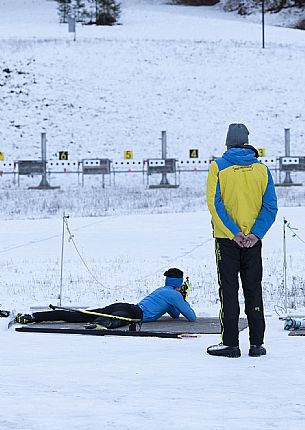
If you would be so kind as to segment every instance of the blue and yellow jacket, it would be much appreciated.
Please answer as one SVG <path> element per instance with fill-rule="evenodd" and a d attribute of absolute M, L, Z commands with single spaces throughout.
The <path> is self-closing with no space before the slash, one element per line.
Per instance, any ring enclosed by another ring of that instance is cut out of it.
<path fill-rule="evenodd" d="M 250 232 L 254 234 L 259 238 L 262 239 L 273 223 L 277 213 L 277 200 L 273 180 L 269 170 L 264 164 L 257 160 L 258 155 L 256 149 L 249 145 L 244 146 L 231 147 L 224 153 L 222 157 L 212 162 L 209 171 L 207 182 L 206 197 L 209 210 L 212 216 L 212 220 L 215 238 L 226 238 L 233 239 L 236 234 L 240 231 L 247 236 Z"/>

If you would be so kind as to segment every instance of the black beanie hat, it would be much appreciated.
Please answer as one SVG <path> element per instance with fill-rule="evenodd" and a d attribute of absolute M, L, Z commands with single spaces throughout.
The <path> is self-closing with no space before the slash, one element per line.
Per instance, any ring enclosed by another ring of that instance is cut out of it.
<path fill-rule="evenodd" d="M 172 278 L 183 278 L 183 271 L 177 268 L 171 268 L 164 272 L 164 276 Z"/>

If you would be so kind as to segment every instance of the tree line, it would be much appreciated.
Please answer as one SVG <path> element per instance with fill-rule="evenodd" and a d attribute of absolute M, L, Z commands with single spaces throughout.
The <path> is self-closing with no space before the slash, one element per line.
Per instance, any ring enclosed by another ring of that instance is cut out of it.
<path fill-rule="evenodd" d="M 249 14 L 261 6 L 263 0 L 221 0 L 224 10 L 228 11 L 232 11 L 236 10 L 239 14 L 244 15 Z M 305 8 L 305 0 L 264 0 L 266 12 L 271 12 L 275 13 L 279 12 L 284 9 L 292 8 L 296 8 L 301 9 Z M 220 2 L 217 0 L 173 0 L 173 3 L 183 5 L 198 6 L 209 5 L 213 5 Z"/>
<path fill-rule="evenodd" d="M 118 22 L 120 14 L 120 4 L 115 0 L 55 0 L 58 5 L 58 13 L 61 24 L 68 22 L 68 16 L 75 17 L 77 22 L 81 22 L 85 24 L 106 25 L 112 25 Z"/>

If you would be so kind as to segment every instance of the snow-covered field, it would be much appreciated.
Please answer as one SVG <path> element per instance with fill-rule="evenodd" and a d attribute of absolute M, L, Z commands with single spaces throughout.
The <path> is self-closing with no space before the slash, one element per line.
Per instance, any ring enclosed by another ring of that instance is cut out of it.
<path fill-rule="evenodd" d="M 58 24 L 54 2 L 42 0 L 0 0 L 1 11 L 0 24 L 0 149 L 7 161 L 40 157 L 40 132 L 46 131 L 48 139 L 48 158 L 56 158 L 58 151 L 67 150 L 71 159 L 102 157 L 122 159 L 124 149 L 132 149 L 136 159 L 161 157 L 160 131 L 168 130 L 168 156 L 187 158 L 189 148 L 199 148 L 202 157 L 222 154 L 228 122 L 247 123 L 253 145 L 266 148 L 267 155 L 278 156 L 284 153 L 284 128 L 291 128 L 291 153 L 302 156 L 304 148 L 304 32 L 268 26 L 266 30 L 266 50 L 261 50 L 261 26 L 215 8 L 183 8 L 152 0 L 122 0 L 122 25 L 109 28 L 78 27 L 75 44 L 66 26 Z M 0 340 L 2 347 L 0 362 L 0 429 L 35 430 L 61 429 L 76 430 L 86 427 L 101 427 L 105 429 L 172 429 L 209 430 L 304 429 L 304 339 L 287 337 L 277 313 L 284 315 L 286 305 L 290 313 L 303 313 L 305 306 L 304 278 L 305 198 L 303 187 L 278 188 L 280 211 L 276 222 L 264 241 L 264 294 L 267 318 L 266 344 L 268 356 L 258 359 L 248 358 L 247 330 L 241 333 L 242 356 L 239 360 L 217 359 L 205 354 L 206 346 L 219 341 L 218 336 L 206 335 L 193 339 L 176 340 L 20 334 L 5 329 L 5 320 L 0 320 Z M 217 315 L 219 304 L 211 227 L 204 196 L 205 174 L 195 173 L 183 176 L 181 187 L 175 190 L 147 190 L 140 176 L 121 175 L 114 185 L 102 189 L 98 178 L 88 178 L 84 188 L 78 185 L 76 177 L 69 177 L 59 190 L 47 192 L 28 190 L 26 186 L 37 185 L 37 178 L 22 178 L 20 189 L 5 175 L 0 178 L 0 257 L 1 271 L 0 302 L 3 307 L 26 311 L 31 306 L 44 306 L 58 301 L 63 211 L 71 216 L 68 221 L 74 240 L 65 231 L 62 302 L 67 305 L 85 306 L 102 305 L 118 300 L 136 302 L 163 282 L 163 270 L 176 265 L 191 277 L 192 285 L 190 302 L 199 315 Z M 288 299 L 286 304 L 283 280 L 283 217 L 298 231 L 295 238 L 287 229 Z M 53 177 L 52 184 L 59 183 L 58 177 Z"/>
<path fill-rule="evenodd" d="M 264 242 L 264 290 L 267 319 L 266 343 L 268 356 L 258 359 L 250 359 L 247 354 L 248 350 L 247 330 L 241 333 L 242 357 L 238 360 L 209 357 L 205 352 L 207 346 L 220 340 L 217 335 L 203 335 L 196 339 L 170 340 L 165 339 L 111 338 L 31 334 L 23 334 L 6 330 L 5 319 L 1 321 L 0 339 L 4 351 L 1 355 L 1 391 L 0 427 L 4 429 L 51 429 L 55 428 L 80 429 L 85 426 L 102 426 L 106 429 L 200 429 L 219 430 L 233 427 L 237 429 L 302 429 L 304 421 L 304 339 L 288 337 L 275 311 L 282 313 L 285 306 L 284 291 L 281 285 L 282 269 L 281 233 L 283 216 L 287 217 L 292 227 L 299 226 L 299 236 L 305 238 L 304 208 L 284 208 L 280 212 L 277 222 Z M 190 213 L 70 219 L 69 224 L 75 242 L 91 273 L 84 266 L 66 232 L 64 253 L 62 301 L 67 305 L 92 305 L 109 303 L 115 300 L 135 301 L 163 283 L 163 270 L 175 264 L 189 274 L 192 282 L 190 301 L 199 315 L 217 315 L 217 287 L 212 240 L 207 212 Z M 25 311 L 32 307 L 57 302 L 60 281 L 61 220 L 22 220 L 0 222 L 2 279 L 1 290 L 3 305 Z M 298 313 L 302 308 L 300 300 L 304 300 L 304 243 L 287 233 L 289 286 L 294 286 L 294 293 L 289 296 L 289 305 L 299 299 Z"/>
<path fill-rule="evenodd" d="M 211 234 L 210 217 L 207 211 L 198 212 L 86 218 L 68 218 L 68 224 L 73 236 L 73 242 L 65 227 L 63 278 L 63 302 L 70 305 L 84 306 L 105 305 L 113 300 L 137 301 L 163 282 L 163 272 L 169 267 L 180 266 L 192 281 L 192 293 L 189 300 L 198 311 L 207 314 L 217 314 L 218 304 L 218 296 L 214 254 L 214 246 Z M 1 302 L 4 306 L 27 310 L 29 305 L 45 305 L 56 301 L 59 293 L 62 237 L 62 220 L 60 219 L 7 221 L 0 222 L 1 245 L 0 252 L 1 264 L 5 274 L 1 283 Z M 299 237 L 293 237 L 291 231 L 287 229 L 288 274 L 289 288 L 288 307 L 292 310 L 299 310 L 305 307 L 305 297 L 303 268 L 305 264 L 305 246 L 302 242 L 305 238 L 305 223 L 304 208 L 281 208 L 276 223 L 264 240 L 264 293 L 267 313 L 284 312 L 273 305 L 285 307 L 285 296 L 282 281 L 283 254 L 282 241 L 283 217 L 287 219 L 291 228 L 298 228 L 297 233 Z"/>
<path fill-rule="evenodd" d="M 60 335 L 36 335 L 1 332 L 1 340 L 6 346 L 5 354 L 1 353 L 1 402 L 0 421 L 2 429 L 30 430 L 48 430 L 59 429 L 80 430 L 84 428 L 122 429 L 126 430 L 159 429 L 226 430 L 230 428 L 245 430 L 304 429 L 304 340 L 300 338 L 287 338 L 278 321 L 267 319 L 269 327 L 267 338 L 269 356 L 259 359 L 251 359 L 246 355 L 247 347 L 246 332 L 242 334 L 241 344 L 245 354 L 239 359 L 216 359 L 204 353 L 208 345 L 218 340 L 216 336 L 206 335 L 196 339 L 179 340 L 126 338 L 91 338 L 71 335 L 68 339 Z"/>

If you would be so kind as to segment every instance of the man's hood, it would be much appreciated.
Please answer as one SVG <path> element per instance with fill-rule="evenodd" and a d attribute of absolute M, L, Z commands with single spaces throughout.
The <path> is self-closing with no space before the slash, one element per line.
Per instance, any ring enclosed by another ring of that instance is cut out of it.
<path fill-rule="evenodd" d="M 256 149 L 250 145 L 241 145 L 241 146 L 229 148 L 223 155 L 223 158 L 227 161 L 232 164 L 240 165 L 244 166 L 259 162 L 258 161 L 257 159 L 258 157 L 258 153 Z"/>

